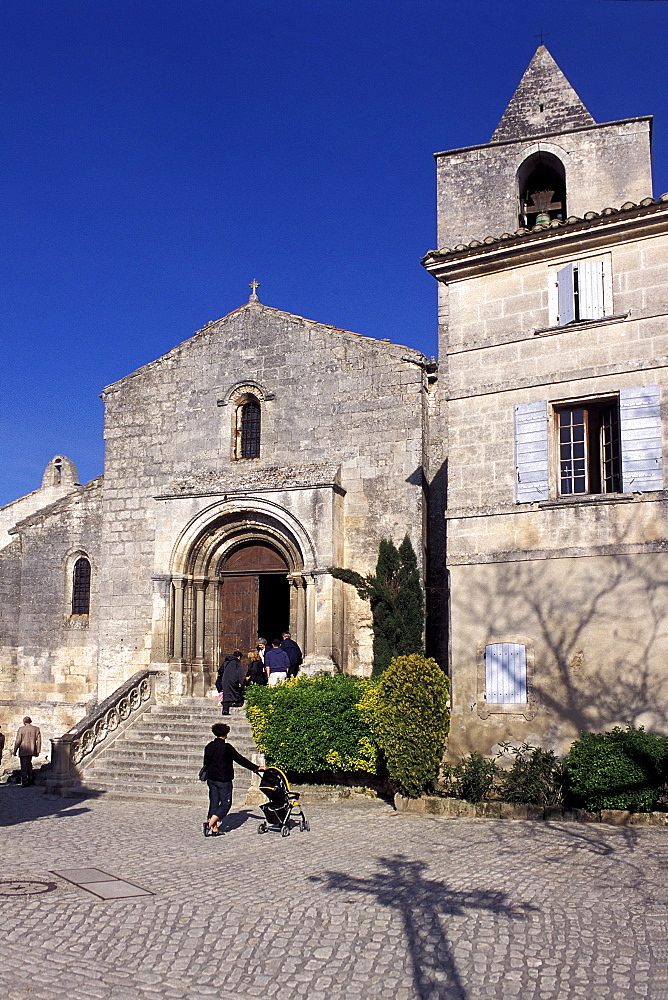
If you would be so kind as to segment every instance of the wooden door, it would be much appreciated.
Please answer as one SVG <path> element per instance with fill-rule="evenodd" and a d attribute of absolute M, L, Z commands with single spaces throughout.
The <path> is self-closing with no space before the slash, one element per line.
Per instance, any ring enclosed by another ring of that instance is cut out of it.
<path fill-rule="evenodd" d="M 223 576 L 221 590 L 221 623 L 220 644 L 221 662 L 236 649 L 241 650 L 244 655 L 255 646 L 257 635 L 258 582 L 257 575 Z"/>

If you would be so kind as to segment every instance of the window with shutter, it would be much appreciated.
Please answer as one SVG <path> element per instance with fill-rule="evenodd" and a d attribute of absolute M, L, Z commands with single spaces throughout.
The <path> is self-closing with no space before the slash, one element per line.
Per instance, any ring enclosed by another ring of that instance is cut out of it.
<path fill-rule="evenodd" d="M 621 472 L 624 492 L 642 492 L 663 489 L 662 444 L 662 432 L 660 410 L 660 386 L 642 386 L 622 389 L 619 394 L 621 448 Z"/>
<path fill-rule="evenodd" d="M 485 696 L 487 704 L 527 704 L 527 650 L 524 644 L 509 642 L 501 642 L 485 645 Z"/>
<path fill-rule="evenodd" d="M 570 323 L 603 318 L 605 314 L 604 303 L 603 260 L 585 260 L 570 263 L 557 272 L 558 326 L 564 326 Z"/>
<path fill-rule="evenodd" d="M 521 503 L 547 499 L 549 495 L 548 438 L 547 401 L 537 401 L 514 406 L 515 424 L 515 462 L 516 502 Z"/>

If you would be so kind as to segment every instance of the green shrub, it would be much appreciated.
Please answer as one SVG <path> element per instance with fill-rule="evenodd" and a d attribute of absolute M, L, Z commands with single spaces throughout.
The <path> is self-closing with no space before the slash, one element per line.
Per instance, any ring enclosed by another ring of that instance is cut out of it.
<path fill-rule="evenodd" d="M 377 690 L 374 731 L 384 756 L 389 776 L 398 783 L 403 792 L 411 797 L 417 797 L 436 780 L 443 755 L 449 724 L 448 695 L 449 687 L 447 678 L 435 660 L 415 654 L 393 658 L 381 677 Z"/>
<path fill-rule="evenodd" d="M 301 677 L 273 687 L 251 685 L 247 692 L 247 714 L 257 746 L 265 755 L 268 764 L 274 764 L 283 770 L 304 774 L 311 774 L 324 771 L 377 773 L 378 750 L 368 717 L 360 711 L 359 705 L 371 682 L 341 674 L 333 675 L 320 675 L 314 678 Z"/>
<path fill-rule="evenodd" d="M 503 772 L 498 791 L 499 797 L 505 802 L 551 806 L 558 806 L 562 800 L 563 778 L 563 763 L 555 755 L 553 751 L 531 746 L 526 742 L 518 747 L 507 744 L 501 744 L 501 752 L 514 756 L 513 764 L 508 771 Z"/>
<path fill-rule="evenodd" d="M 572 745 L 565 762 L 567 774 L 569 800 L 589 810 L 612 809 L 623 809 L 636 812 L 651 811 L 665 788 L 668 768 L 668 738 L 645 732 L 643 727 L 636 729 L 629 725 L 626 730 L 617 727 L 607 733 L 586 733 Z"/>
<path fill-rule="evenodd" d="M 450 791 L 455 797 L 467 800 L 472 803 L 480 802 L 486 798 L 491 788 L 497 773 L 497 767 L 494 760 L 486 758 L 477 752 L 473 752 L 458 763 L 447 768 L 447 774 L 451 783 Z"/>

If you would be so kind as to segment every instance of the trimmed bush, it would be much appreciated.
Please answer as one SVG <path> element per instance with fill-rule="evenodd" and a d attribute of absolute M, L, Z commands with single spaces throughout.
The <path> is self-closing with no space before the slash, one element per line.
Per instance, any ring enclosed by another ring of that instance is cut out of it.
<path fill-rule="evenodd" d="M 447 767 L 445 772 L 451 783 L 449 790 L 455 797 L 476 803 L 486 799 L 497 773 L 497 767 L 495 761 L 484 757 L 477 752 L 473 752 L 461 760 L 458 764 Z"/>
<path fill-rule="evenodd" d="M 514 758 L 510 771 L 503 771 L 498 791 L 498 797 L 504 801 L 519 804 L 532 804 L 544 806 L 557 806 L 561 804 L 564 775 L 563 762 L 555 756 L 553 751 L 523 743 L 519 748 L 508 744 L 502 744 L 502 753 L 511 754 Z"/>
<path fill-rule="evenodd" d="M 258 749 L 264 753 L 268 763 L 293 773 L 312 774 L 319 772 L 356 772 L 377 773 L 378 750 L 369 721 L 368 711 L 363 714 L 359 705 L 370 685 L 370 681 L 339 674 L 335 675 L 320 675 L 314 678 L 301 677 L 273 687 L 251 685 L 247 692 L 247 714 Z"/>
<path fill-rule="evenodd" d="M 415 654 L 393 658 L 378 683 L 374 728 L 375 734 L 384 756 L 390 778 L 397 782 L 404 793 L 411 797 L 419 797 L 425 789 L 436 781 L 443 756 L 449 725 L 448 695 L 449 689 L 448 679 L 435 660 Z"/>
<path fill-rule="evenodd" d="M 637 812 L 652 811 L 665 788 L 668 772 L 668 738 L 645 732 L 643 727 L 636 729 L 629 725 L 626 730 L 617 727 L 607 733 L 586 733 L 572 745 L 565 762 L 567 774 L 569 799 L 588 810 L 619 809 Z"/>

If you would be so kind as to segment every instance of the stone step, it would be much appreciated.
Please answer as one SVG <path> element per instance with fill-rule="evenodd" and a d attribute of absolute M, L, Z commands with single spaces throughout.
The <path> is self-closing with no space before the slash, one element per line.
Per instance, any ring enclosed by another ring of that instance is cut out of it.
<path fill-rule="evenodd" d="M 170 775 L 192 776 L 196 779 L 202 764 L 202 756 L 190 760 L 176 759 L 156 759 L 127 758 L 122 755 L 117 755 L 110 752 L 100 757 L 87 768 L 87 773 L 91 771 L 98 773 L 112 770 L 116 773 L 143 775 L 147 777 Z M 242 775 L 253 773 L 238 764 L 234 769 L 238 781 Z"/>
<path fill-rule="evenodd" d="M 112 761 L 86 769 L 86 783 L 90 779 L 120 782 L 127 781 L 144 785 L 161 784 L 176 782 L 179 784 L 196 786 L 201 783 L 198 778 L 199 768 L 194 769 L 186 764 L 174 763 L 170 766 L 154 767 L 149 772 L 139 763 L 134 766 L 124 763 L 122 767 L 116 766 L 115 762 Z M 235 773 L 235 785 L 249 787 L 251 782 L 251 772 L 239 768 Z"/>
<path fill-rule="evenodd" d="M 208 789 L 206 784 L 197 782 L 198 788 L 194 785 L 178 785 L 174 783 L 159 785 L 120 782 L 116 783 L 108 780 L 97 780 L 93 774 L 85 782 L 85 791 L 102 793 L 105 798 L 166 803 L 199 805 L 206 811 L 208 803 Z M 234 806 L 242 806 L 246 803 L 247 789 L 242 786 L 238 787 L 235 781 L 232 802 Z"/>
<path fill-rule="evenodd" d="M 230 716 L 223 718 L 214 699 L 189 699 L 176 706 L 153 705 L 107 748 L 84 770 L 83 782 L 86 788 L 117 798 L 158 801 L 207 803 L 207 785 L 197 780 L 205 745 L 212 739 L 211 724 L 224 720 L 230 727 L 230 742 L 243 755 L 249 757 L 257 751 L 244 709 L 233 709 Z M 233 800 L 235 805 L 244 804 L 251 784 L 251 772 L 240 766 L 236 766 Z"/>
<path fill-rule="evenodd" d="M 114 757 L 114 758 L 155 760 L 156 761 L 174 759 L 194 761 L 202 760 L 204 747 L 199 745 L 191 745 L 185 742 L 181 743 L 172 742 L 155 744 L 137 740 L 127 740 L 119 738 L 104 754 L 105 758 Z M 256 751 L 255 744 L 249 740 L 236 740 L 233 745 L 242 755 L 247 756 Z"/>

